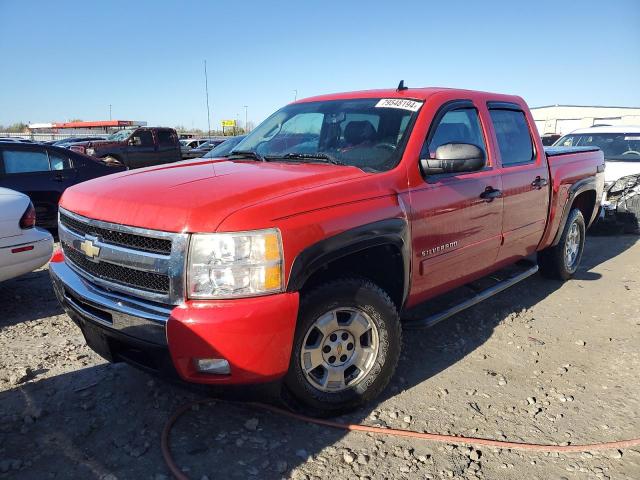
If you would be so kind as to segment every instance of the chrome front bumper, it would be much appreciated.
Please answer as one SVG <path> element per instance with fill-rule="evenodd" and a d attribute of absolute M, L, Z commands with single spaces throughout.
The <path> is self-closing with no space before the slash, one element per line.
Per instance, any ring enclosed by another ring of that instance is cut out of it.
<path fill-rule="evenodd" d="M 49 264 L 49 270 L 56 296 L 65 310 L 72 318 L 76 316 L 101 328 L 119 333 L 141 340 L 162 346 L 167 346 L 166 324 L 171 312 L 171 308 L 134 299 L 125 295 L 107 290 L 92 284 L 79 275 L 63 262 L 58 262 Z"/>

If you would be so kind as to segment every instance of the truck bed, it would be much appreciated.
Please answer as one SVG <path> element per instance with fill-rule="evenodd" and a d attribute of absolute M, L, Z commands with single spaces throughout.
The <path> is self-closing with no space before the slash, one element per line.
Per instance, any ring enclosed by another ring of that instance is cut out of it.
<path fill-rule="evenodd" d="M 579 195 L 583 187 L 591 184 L 595 189 L 596 194 L 595 204 L 599 206 L 604 184 L 604 157 L 602 152 L 599 148 L 589 147 L 552 147 L 544 149 L 548 162 L 550 173 L 551 182 L 549 216 L 545 233 L 539 245 L 538 250 L 543 249 L 553 244 L 557 237 L 557 233 L 561 231 L 561 225 L 568 212 L 571 197 Z M 585 222 L 588 227 L 596 217 L 598 208 L 594 208 L 590 215 L 585 215 Z"/>

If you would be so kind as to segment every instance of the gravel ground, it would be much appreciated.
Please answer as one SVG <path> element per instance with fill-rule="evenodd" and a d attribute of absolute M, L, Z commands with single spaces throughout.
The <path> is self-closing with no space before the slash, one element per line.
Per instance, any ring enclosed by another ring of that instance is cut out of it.
<path fill-rule="evenodd" d="M 589 237 L 582 268 L 574 280 L 564 284 L 534 277 L 426 332 L 405 332 L 403 353 L 396 376 L 380 401 L 340 420 L 416 430 L 541 443 L 587 443 L 640 437 L 640 294 L 640 242 L 633 236 Z M 4 309 L 0 322 L 0 478 L 44 479 L 48 478 L 169 479 L 160 451 L 160 432 L 168 416 L 182 403 L 199 397 L 199 393 L 165 382 L 122 364 L 109 365 L 86 347 L 78 329 L 58 307 L 44 269 L 0 285 L 0 303 Z M 326 429 L 220 402 L 189 411 L 173 429 L 172 446 L 177 462 L 191 478 L 297 478 L 462 478 L 509 479 L 640 478 L 640 449 L 562 455 L 463 447 Z"/>

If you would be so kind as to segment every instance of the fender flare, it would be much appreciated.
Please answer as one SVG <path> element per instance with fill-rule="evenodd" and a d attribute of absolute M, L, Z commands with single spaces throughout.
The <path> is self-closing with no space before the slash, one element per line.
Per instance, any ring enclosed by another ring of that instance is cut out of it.
<path fill-rule="evenodd" d="M 553 241 L 551 244 L 552 247 L 556 246 L 559 242 L 565 227 L 571 208 L 576 197 L 582 193 L 589 191 L 597 192 L 596 183 L 596 179 L 593 177 L 589 177 L 578 181 L 570 187 L 567 200 L 565 204 L 559 225 Z M 587 227 L 591 224 L 591 219 L 584 219 Z M 595 204 L 594 209 L 595 211 Z"/>
<path fill-rule="evenodd" d="M 389 218 L 353 228 L 322 240 L 309 246 L 299 253 L 292 265 L 286 290 L 290 292 L 299 291 L 310 277 L 326 264 L 370 248 L 388 245 L 396 247 L 401 252 L 404 272 L 403 277 L 402 304 L 406 301 L 410 287 L 411 271 L 411 250 L 410 231 L 408 221 L 404 218 Z"/>

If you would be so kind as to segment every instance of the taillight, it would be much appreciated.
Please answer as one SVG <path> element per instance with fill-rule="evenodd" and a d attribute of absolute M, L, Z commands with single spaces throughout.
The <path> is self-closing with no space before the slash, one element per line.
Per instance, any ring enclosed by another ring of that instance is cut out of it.
<path fill-rule="evenodd" d="M 36 212 L 32 202 L 30 202 L 28 207 L 22 216 L 19 223 L 21 229 L 29 229 L 34 227 L 36 222 Z"/>

